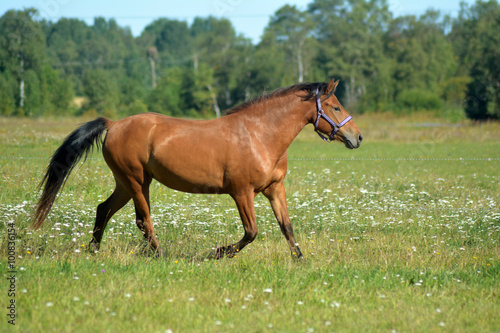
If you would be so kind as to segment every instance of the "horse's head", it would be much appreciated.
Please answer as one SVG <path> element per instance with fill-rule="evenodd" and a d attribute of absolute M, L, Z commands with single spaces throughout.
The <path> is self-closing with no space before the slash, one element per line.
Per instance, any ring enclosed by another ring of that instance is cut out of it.
<path fill-rule="evenodd" d="M 325 141 L 329 140 L 331 141 L 336 140 L 344 143 L 346 147 L 350 149 L 359 148 L 362 140 L 363 139 L 359 129 L 351 119 L 351 117 L 338 100 L 334 93 L 339 82 L 331 79 L 328 83 L 326 88 L 322 94 L 317 89 L 316 94 L 316 102 L 317 112 L 313 122 L 318 133 Z M 322 135 L 321 133 L 328 135 L 328 138 Z"/>

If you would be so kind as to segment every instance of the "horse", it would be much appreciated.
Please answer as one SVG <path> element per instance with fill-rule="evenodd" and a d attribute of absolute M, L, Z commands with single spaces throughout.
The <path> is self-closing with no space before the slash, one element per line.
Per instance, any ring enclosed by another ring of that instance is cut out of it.
<path fill-rule="evenodd" d="M 283 88 L 244 103 L 231 109 L 223 117 L 207 120 L 186 120 L 153 113 L 133 115 L 115 122 L 102 117 L 83 124 L 70 134 L 53 155 L 40 185 L 43 190 L 33 217 L 32 229 L 38 229 L 47 218 L 58 193 L 63 187 L 71 172 L 82 158 L 86 159 L 94 147 L 101 148 L 104 159 L 111 170 L 116 184 L 113 193 L 97 207 L 95 222 L 89 248 L 91 252 L 98 252 L 107 223 L 113 215 L 132 199 L 135 206 L 136 222 L 151 250 L 161 256 L 163 251 L 155 235 L 150 213 L 150 185 L 153 179 L 172 189 L 190 193 L 228 194 L 234 200 L 244 228 L 244 236 L 234 244 L 216 248 L 211 254 L 211 258 L 233 257 L 256 238 L 257 230 L 254 202 L 256 195 L 261 193 L 268 199 L 281 230 L 288 243 L 292 257 L 301 258 L 302 254 L 296 241 L 287 208 L 285 187 L 283 181 L 287 173 L 287 150 L 294 139 L 307 124 L 313 124 L 318 135 L 325 141 L 341 141 L 348 149 L 358 148 L 362 140 L 360 131 L 334 94 L 339 82 L 332 79 L 328 82 L 302 83 Z"/>

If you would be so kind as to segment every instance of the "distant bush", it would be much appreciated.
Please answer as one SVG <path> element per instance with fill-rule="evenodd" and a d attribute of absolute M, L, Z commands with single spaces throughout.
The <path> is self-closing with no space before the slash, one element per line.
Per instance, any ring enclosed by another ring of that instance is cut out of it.
<path fill-rule="evenodd" d="M 144 113 L 148 112 L 148 107 L 142 100 L 136 99 L 138 100 L 135 100 L 128 106 L 124 109 L 124 116 L 126 116 Z"/>
<path fill-rule="evenodd" d="M 444 104 L 442 100 L 439 96 L 437 92 L 435 92 L 417 89 L 412 89 L 403 91 L 399 96 L 397 100 L 397 105 L 403 110 L 415 111 L 422 110 L 437 110 L 442 109 Z"/>
<path fill-rule="evenodd" d="M 16 110 L 16 98 L 15 94 L 16 90 L 16 83 L 12 77 L 0 75 L 0 116 L 9 116 L 15 114 Z"/>
<path fill-rule="evenodd" d="M 454 123 L 466 120 L 467 118 L 465 111 L 462 107 L 455 107 L 446 105 L 442 110 L 435 110 L 435 116 L 439 118 L 443 118 L 448 121 Z"/>
<path fill-rule="evenodd" d="M 441 97 L 445 100 L 448 105 L 457 106 L 463 108 L 463 102 L 466 97 L 466 93 L 468 85 L 471 81 L 471 77 L 467 76 L 460 76 L 447 79 L 440 83 Z"/>

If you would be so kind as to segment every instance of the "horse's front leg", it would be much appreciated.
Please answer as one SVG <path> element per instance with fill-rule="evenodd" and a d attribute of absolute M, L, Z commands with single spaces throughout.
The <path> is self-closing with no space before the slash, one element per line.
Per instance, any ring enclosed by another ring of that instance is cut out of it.
<path fill-rule="evenodd" d="M 254 201 L 255 195 L 253 191 L 249 191 L 248 193 L 237 195 L 232 195 L 233 198 L 237 206 L 244 229 L 244 235 L 240 241 L 234 244 L 217 248 L 214 255 L 215 259 L 220 259 L 225 256 L 232 258 L 247 245 L 252 242 L 253 242 L 257 234 L 257 230 L 254 206 Z"/>
<path fill-rule="evenodd" d="M 295 239 L 292 227 L 287 208 L 286 198 L 286 194 L 283 182 L 277 182 L 273 183 L 264 190 L 263 193 L 269 200 L 281 230 L 283 234 L 288 241 L 292 257 L 302 258 L 303 256 Z"/>

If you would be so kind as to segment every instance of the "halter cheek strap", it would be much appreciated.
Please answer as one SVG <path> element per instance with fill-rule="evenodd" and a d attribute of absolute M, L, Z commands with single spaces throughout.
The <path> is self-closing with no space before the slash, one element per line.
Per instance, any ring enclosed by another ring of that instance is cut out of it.
<path fill-rule="evenodd" d="M 338 130 L 353 118 L 350 115 L 343 120 L 343 121 L 338 124 L 336 123 L 323 111 L 319 94 L 319 87 L 316 90 L 316 95 L 317 117 L 314 125 L 316 133 L 325 141 L 333 141 L 333 139 Z M 329 137 L 324 136 L 319 130 L 318 126 L 320 118 L 322 118 L 328 122 L 332 127 L 332 131 Z"/>

